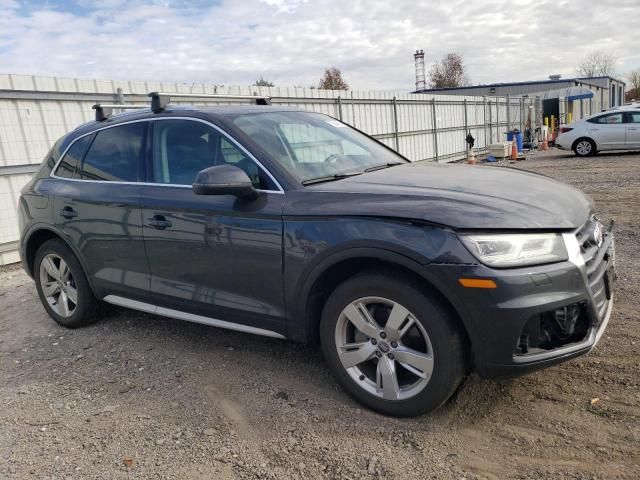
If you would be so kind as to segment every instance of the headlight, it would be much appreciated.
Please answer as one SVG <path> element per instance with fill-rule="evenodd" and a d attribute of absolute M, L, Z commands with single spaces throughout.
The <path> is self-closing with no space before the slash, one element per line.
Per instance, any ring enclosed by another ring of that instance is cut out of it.
<path fill-rule="evenodd" d="M 477 259 L 488 266 L 497 267 L 510 267 L 532 265 L 556 262 L 568 259 L 567 251 L 561 235 L 551 233 L 547 234 L 479 234 L 463 235 L 459 237 L 465 245 Z"/>

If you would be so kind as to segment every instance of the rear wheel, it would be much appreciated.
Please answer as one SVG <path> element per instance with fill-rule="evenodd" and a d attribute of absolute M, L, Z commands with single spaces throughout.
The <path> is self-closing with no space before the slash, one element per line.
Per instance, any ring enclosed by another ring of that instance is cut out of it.
<path fill-rule="evenodd" d="M 95 298 L 82 269 L 71 249 L 62 241 L 58 239 L 53 239 L 44 243 L 37 251 L 34 264 L 34 276 L 39 297 L 48 314 L 58 323 L 64 327 L 75 328 L 89 324 L 98 319 L 100 302 Z"/>
<path fill-rule="evenodd" d="M 584 157 L 594 155 L 596 152 L 596 148 L 595 144 L 592 140 L 585 138 L 578 140 L 574 145 L 573 149 L 575 154 L 580 157 Z"/>
<path fill-rule="evenodd" d="M 323 311 L 320 334 L 323 353 L 329 367 L 342 387 L 363 404 L 381 413 L 396 416 L 416 416 L 435 409 L 447 400 L 458 386 L 465 373 L 465 359 L 463 339 L 450 312 L 428 293 L 414 287 L 415 281 L 392 272 L 389 276 L 376 273 L 364 273 L 351 278 L 337 288 L 330 297 Z"/>

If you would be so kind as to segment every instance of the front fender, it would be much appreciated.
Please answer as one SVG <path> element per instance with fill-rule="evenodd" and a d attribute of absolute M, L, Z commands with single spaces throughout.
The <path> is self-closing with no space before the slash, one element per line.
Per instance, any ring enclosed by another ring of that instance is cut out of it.
<path fill-rule="evenodd" d="M 424 278 L 426 273 L 425 264 L 472 264 L 476 262 L 450 230 L 407 222 L 364 218 L 346 219 L 299 220 L 295 219 L 284 219 L 284 287 L 290 338 L 305 341 L 309 339 L 313 322 L 307 315 L 307 307 L 314 284 L 326 272 L 334 266 L 345 261 L 378 260 L 406 269 Z"/>

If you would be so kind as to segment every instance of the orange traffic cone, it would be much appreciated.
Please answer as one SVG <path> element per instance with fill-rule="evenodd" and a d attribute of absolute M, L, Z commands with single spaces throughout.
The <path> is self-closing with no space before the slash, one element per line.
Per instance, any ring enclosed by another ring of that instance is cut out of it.
<path fill-rule="evenodd" d="M 516 141 L 514 136 L 512 143 L 512 147 L 511 160 L 515 161 L 518 160 L 518 153 Z"/>
<path fill-rule="evenodd" d="M 468 164 L 475 165 L 476 163 L 476 159 L 473 150 L 473 148 L 472 147 L 469 151 L 469 155 L 467 160 L 468 162 Z"/>
<path fill-rule="evenodd" d="M 542 144 L 542 149 L 543 151 L 547 151 L 549 148 L 547 137 L 546 131 L 543 135 L 544 135 L 543 141 Z"/>

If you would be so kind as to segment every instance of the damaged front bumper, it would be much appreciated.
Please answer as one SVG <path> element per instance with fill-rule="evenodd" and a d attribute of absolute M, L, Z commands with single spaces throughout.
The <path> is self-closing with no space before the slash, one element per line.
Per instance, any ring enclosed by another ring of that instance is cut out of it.
<path fill-rule="evenodd" d="M 466 309 L 464 322 L 471 337 L 475 369 L 483 377 L 521 374 L 553 365 L 589 352 L 600 340 L 609 322 L 613 305 L 612 287 L 615 280 L 615 252 L 613 226 L 600 232 L 600 241 L 591 239 L 595 217 L 584 226 L 574 232 L 563 234 L 569 255 L 568 261 L 554 264 L 525 268 L 496 270 L 479 265 L 462 267 L 454 275 L 476 278 L 493 278 L 498 287 L 492 290 L 458 289 L 455 301 Z"/>

